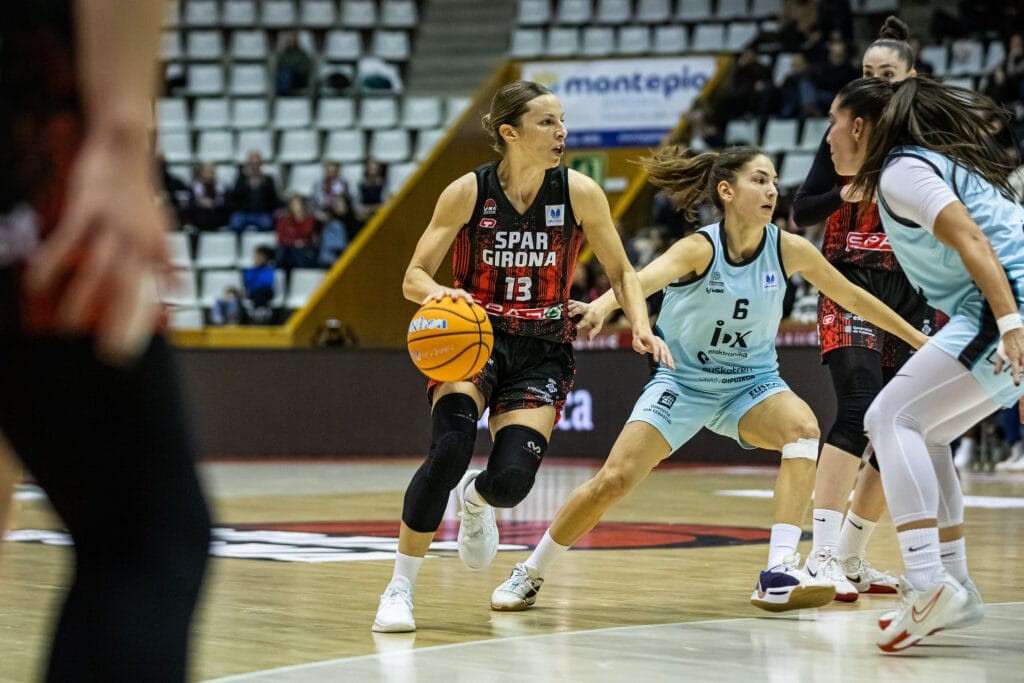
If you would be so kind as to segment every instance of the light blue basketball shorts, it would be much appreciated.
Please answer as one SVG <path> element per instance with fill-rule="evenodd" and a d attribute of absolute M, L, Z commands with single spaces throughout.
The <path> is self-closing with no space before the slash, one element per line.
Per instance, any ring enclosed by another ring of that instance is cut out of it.
<path fill-rule="evenodd" d="M 733 439 L 746 449 L 755 448 L 740 438 L 738 427 L 740 419 L 753 407 L 773 395 L 791 389 L 776 372 L 762 373 L 741 384 L 718 384 L 697 390 L 681 384 L 671 374 L 659 372 L 645 387 L 627 422 L 642 421 L 651 425 L 659 431 L 674 451 L 691 439 L 703 426 L 716 433 Z"/>

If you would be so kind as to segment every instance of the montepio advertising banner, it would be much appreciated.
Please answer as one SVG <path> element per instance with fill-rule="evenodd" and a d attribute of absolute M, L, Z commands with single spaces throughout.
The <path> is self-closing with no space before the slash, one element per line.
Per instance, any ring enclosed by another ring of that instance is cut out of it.
<path fill-rule="evenodd" d="M 666 134 L 676 126 L 683 114 L 689 110 L 715 72 L 718 63 L 712 55 L 664 58 L 610 60 L 540 61 L 522 63 L 522 78 L 540 83 L 551 89 L 559 98 L 563 106 L 568 134 L 567 144 L 569 148 L 646 147 L 659 145 Z"/>

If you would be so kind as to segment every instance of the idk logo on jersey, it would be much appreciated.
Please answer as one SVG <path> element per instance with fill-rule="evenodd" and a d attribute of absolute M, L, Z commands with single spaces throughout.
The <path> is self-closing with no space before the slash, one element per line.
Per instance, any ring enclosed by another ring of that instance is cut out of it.
<path fill-rule="evenodd" d="M 547 227 L 553 227 L 564 226 L 564 204 L 560 204 L 558 205 L 545 205 L 545 223 Z"/>
<path fill-rule="evenodd" d="M 762 288 L 766 291 L 779 290 L 779 277 L 775 271 L 769 271 L 764 274 L 762 280 Z"/>

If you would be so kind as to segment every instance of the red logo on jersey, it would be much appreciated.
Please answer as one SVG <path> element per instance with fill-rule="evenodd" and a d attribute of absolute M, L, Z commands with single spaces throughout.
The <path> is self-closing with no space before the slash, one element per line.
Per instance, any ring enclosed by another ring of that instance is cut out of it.
<path fill-rule="evenodd" d="M 493 215 L 497 213 L 497 208 L 495 200 L 489 198 L 484 201 L 482 212 L 485 215 Z"/>
<path fill-rule="evenodd" d="M 825 325 L 831 325 L 833 322 L 835 318 L 833 314 L 828 314 L 822 318 L 822 324 Z"/>
<path fill-rule="evenodd" d="M 479 227 L 484 228 L 494 228 L 496 225 L 496 219 L 490 218 L 482 218 L 479 224 Z"/>
<path fill-rule="evenodd" d="M 847 251 L 858 250 L 881 251 L 892 251 L 887 235 L 878 233 L 868 233 L 852 232 L 847 234 Z"/>

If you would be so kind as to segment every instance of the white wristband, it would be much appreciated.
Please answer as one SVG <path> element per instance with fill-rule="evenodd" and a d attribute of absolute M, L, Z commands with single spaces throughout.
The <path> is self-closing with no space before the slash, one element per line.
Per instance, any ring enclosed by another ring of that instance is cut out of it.
<path fill-rule="evenodd" d="M 1000 336 L 1004 335 L 1011 330 L 1024 328 L 1024 322 L 1018 312 L 1014 312 L 1003 316 L 996 320 L 996 323 L 999 330 Z"/>

